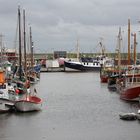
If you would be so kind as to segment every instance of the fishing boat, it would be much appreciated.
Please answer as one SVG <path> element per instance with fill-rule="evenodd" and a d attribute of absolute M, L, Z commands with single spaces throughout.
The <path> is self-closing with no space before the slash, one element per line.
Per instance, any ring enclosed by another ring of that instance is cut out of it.
<path fill-rule="evenodd" d="M 112 64 L 112 59 L 109 58 L 105 56 L 98 56 L 94 58 L 81 58 L 80 61 L 74 61 L 70 60 L 64 61 L 65 70 L 67 68 L 76 70 L 81 71 L 100 71 L 102 66 L 105 65 L 107 65 L 104 67 L 109 67 L 113 66 Z M 111 63 L 107 63 L 107 62 L 111 62 Z"/>
<path fill-rule="evenodd" d="M 15 102 L 15 106 L 18 111 L 25 112 L 37 111 L 41 110 L 42 105 L 42 101 L 41 98 L 38 97 L 34 95 L 28 95 L 25 97 L 26 98 Z"/>
<path fill-rule="evenodd" d="M 124 78 L 122 86 L 123 85 L 124 85 L 123 88 L 120 89 L 120 98 L 127 101 L 139 101 L 140 93 L 140 67 L 136 67 L 136 66 L 128 70 L 127 71 Z"/>
<path fill-rule="evenodd" d="M 29 88 L 30 88 L 30 81 L 25 79 L 23 76 L 22 80 L 17 78 L 14 78 L 12 81 L 11 85 L 15 88 L 16 92 L 20 95 L 22 95 L 26 93 L 26 89 Z"/>
<path fill-rule="evenodd" d="M 14 101 L 13 98 L 9 98 L 13 96 L 10 95 L 14 95 L 12 94 L 12 90 L 9 90 L 8 82 L 7 84 L 5 80 L 4 72 L 2 69 L 0 72 L 0 113 L 3 112 L 7 112 L 13 109 L 14 105 L 15 98 L 14 97 Z M 15 97 L 15 94 L 14 96 Z"/>
<path fill-rule="evenodd" d="M 76 60 L 72 60 L 70 59 L 64 60 L 64 71 L 67 71 L 67 69 L 69 70 L 84 71 L 100 71 L 100 70 L 102 66 L 106 67 L 110 67 L 113 66 L 113 59 L 107 57 L 104 53 L 104 49 L 103 48 L 102 51 L 101 55 L 100 55 L 93 57 L 80 57 L 79 50 L 79 44 L 77 39 L 77 56 Z M 102 48 L 102 42 L 99 43 L 101 47 Z"/>
<path fill-rule="evenodd" d="M 114 61 L 110 67 L 106 67 L 106 65 L 103 65 L 100 71 L 100 79 L 102 83 L 108 83 L 108 86 L 114 89 L 114 84 L 116 84 L 116 77 L 117 79 L 116 75 L 119 75 L 121 71 L 120 68 L 121 62 L 120 51 L 121 47 L 120 45 L 122 40 L 121 33 L 121 28 L 119 28 L 119 33 L 117 38 L 118 42 L 117 40 L 118 44 L 117 46 L 118 56 L 117 54 L 118 58 L 118 62 L 116 66 L 115 63 L 115 58 Z"/>
<path fill-rule="evenodd" d="M 32 38 L 32 31 L 30 26 L 30 55 L 29 53 L 30 58 L 29 56 L 30 64 L 28 67 L 28 70 L 26 71 L 27 75 L 27 78 L 30 82 L 32 84 L 36 83 L 39 79 L 40 77 L 40 73 L 41 65 L 37 64 L 39 65 L 34 65 L 35 61 L 34 63 L 34 48 Z M 26 66 L 27 68 L 27 64 L 25 59 L 25 68 Z M 25 58 L 26 58 L 26 51 L 23 53 L 25 54 Z M 27 47 L 23 47 L 25 48 Z M 25 50 L 27 49 L 23 49 Z"/>
<path fill-rule="evenodd" d="M 108 83 L 108 81 L 109 81 L 111 76 L 114 75 L 119 74 L 118 70 L 117 70 L 113 67 L 114 68 L 110 67 L 105 67 L 107 68 L 102 67 L 100 71 L 100 79 L 101 83 Z"/>
<path fill-rule="evenodd" d="M 0 113 L 3 113 L 8 112 L 14 109 L 14 102 L 10 100 L 9 99 L 4 97 L 0 97 Z M 1 94 L 1 93 L 0 92 L 0 94 Z M 4 93 L 3 92 L 3 94 L 4 94 Z"/>
<path fill-rule="evenodd" d="M 109 71 L 101 68 L 100 73 L 100 79 L 101 83 L 107 83 L 108 82 L 109 72 Z"/>
<path fill-rule="evenodd" d="M 74 61 L 76 62 L 72 61 L 66 61 L 64 62 L 65 68 L 65 72 L 67 67 L 68 68 L 80 71 L 100 71 L 100 69 L 101 67 L 99 62 L 97 61 L 91 62 L 93 63 L 89 62 L 78 62 Z"/>
<path fill-rule="evenodd" d="M 117 85 L 116 87 L 117 81 L 117 80 L 121 78 L 122 77 L 122 73 L 123 71 L 121 69 L 121 54 L 120 56 L 121 52 L 120 54 L 121 50 L 121 43 L 122 39 L 121 32 L 121 28 L 119 28 L 119 34 L 118 32 L 117 42 L 118 42 L 117 46 L 118 56 L 117 54 L 118 58 L 118 62 L 116 66 L 115 67 L 115 63 L 114 62 L 114 66 L 113 66 L 111 71 L 107 72 L 110 74 L 107 75 L 108 81 L 108 88 L 113 91 L 116 91 L 117 89 Z M 101 74 L 101 79 L 103 77 Z"/>
<path fill-rule="evenodd" d="M 139 101 L 140 91 L 140 85 L 131 85 L 127 87 L 126 87 L 121 91 L 120 98 L 121 99 L 128 101 Z M 139 78 L 140 80 L 140 77 Z"/>
<path fill-rule="evenodd" d="M 42 99 L 35 95 L 37 92 L 35 88 L 34 91 L 34 92 L 29 91 L 29 88 L 26 88 L 25 96 L 23 96 L 23 98 L 15 102 L 15 106 L 16 110 L 23 112 L 37 111 L 41 109 L 42 103 Z M 20 8 L 18 8 L 18 12 L 19 24 L 20 22 Z M 23 12 L 24 22 L 25 20 L 25 9 Z M 24 33 L 25 31 L 25 21 L 24 23 Z M 30 34 L 31 32 L 31 26 L 30 28 Z M 25 76 L 26 77 L 27 77 L 26 73 Z M 25 35 L 24 38 L 25 40 Z M 26 60 L 25 63 L 26 65 Z M 32 43 L 30 44 L 32 45 Z M 30 47 L 32 48 L 32 46 Z M 19 28 L 20 30 L 20 27 Z M 24 46 L 25 48 L 25 45 Z"/>
<path fill-rule="evenodd" d="M 129 67 L 126 69 L 124 81 L 123 80 L 124 84 L 123 82 L 124 87 L 122 89 L 121 87 L 120 94 L 121 92 L 120 97 L 121 99 L 129 101 L 139 101 L 140 91 L 140 66 L 138 65 L 136 65 L 136 43 L 137 45 L 136 38 L 136 33 L 134 33 L 134 48 L 133 61 L 133 65 L 130 66 L 132 67 Z"/>

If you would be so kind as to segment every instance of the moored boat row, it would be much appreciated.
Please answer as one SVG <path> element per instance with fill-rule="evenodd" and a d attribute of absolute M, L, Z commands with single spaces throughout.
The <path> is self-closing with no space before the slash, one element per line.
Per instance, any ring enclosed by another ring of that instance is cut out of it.
<path fill-rule="evenodd" d="M 11 70 L 8 75 L 9 76 L 6 75 L 7 71 L 7 70 L 4 65 L 3 67 L 3 62 L 1 62 L 0 81 L 0 112 L 7 112 L 11 110 L 24 112 L 37 111 L 41 110 L 42 103 L 42 99 L 37 95 L 37 92 L 35 88 L 32 91 L 32 84 L 36 83 L 39 79 L 40 77 L 39 75 L 40 71 L 40 67 L 38 66 L 34 66 L 33 53 L 33 48 L 31 26 L 30 29 L 30 48 L 31 52 L 30 58 L 28 58 L 30 60 L 30 64 L 28 67 L 26 59 L 27 57 L 26 52 L 26 39 L 25 32 L 26 34 L 25 25 L 25 10 L 23 10 L 24 23 L 23 25 L 24 29 L 23 30 L 24 41 L 23 43 L 22 40 L 21 19 L 21 15 L 20 6 L 18 9 L 18 23 L 19 29 L 18 27 L 19 33 L 19 55 L 18 62 L 16 65 L 12 64 L 12 65 L 14 68 L 14 70 Z M 24 45 L 24 57 L 22 57 L 21 47 L 22 42 Z"/>
<path fill-rule="evenodd" d="M 5 72 L 4 70 L 0 70 L 0 113 L 4 112 L 8 112 L 13 110 L 16 111 L 26 112 L 31 111 L 36 111 L 41 110 L 42 103 L 42 99 L 37 96 L 37 92 L 35 88 L 34 88 L 32 92 L 32 88 L 29 82 L 27 85 L 27 83 L 19 80 L 19 78 L 17 82 L 16 83 L 15 78 L 13 82 L 11 78 L 11 81 L 8 80 L 7 82 L 5 79 Z"/>
<path fill-rule="evenodd" d="M 100 79 L 101 83 L 107 83 L 107 85 L 108 89 L 114 92 L 117 92 L 119 96 L 120 99 L 129 102 L 136 102 L 139 104 L 140 104 L 140 65 L 136 63 L 136 34 L 134 34 L 134 51 L 133 58 L 131 58 L 129 50 L 128 53 L 128 59 L 124 60 L 121 60 L 121 53 L 120 51 L 122 38 L 121 35 L 121 31 L 119 28 L 118 41 L 118 48 L 117 63 L 114 63 L 114 67 L 110 68 L 103 67 L 100 72 Z M 123 113 L 119 114 L 120 118 L 120 119 L 127 120 L 136 120 L 136 119 L 140 120 L 140 114 L 138 113 L 130 112 L 132 113 Z M 128 20 L 128 36 L 130 36 L 130 20 Z M 128 47 L 130 47 L 130 44 L 128 44 Z M 130 39 L 128 42 L 130 43 Z M 138 106 L 139 109 L 139 105 Z"/>

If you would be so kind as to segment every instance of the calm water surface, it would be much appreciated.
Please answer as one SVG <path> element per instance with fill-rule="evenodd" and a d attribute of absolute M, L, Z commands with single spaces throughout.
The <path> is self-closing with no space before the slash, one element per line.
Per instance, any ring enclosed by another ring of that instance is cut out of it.
<path fill-rule="evenodd" d="M 119 112 L 137 112 L 138 108 L 136 103 L 131 104 L 120 100 L 118 93 L 108 91 L 106 84 L 100 84 L 99 73 L 83 73 L 71 72 L 61 73 L 41 73 L 41 78 L 40 82 L 35 85 L 39 95 L 43 98 L 44 102 L 43 101 L 42 111 L 38 112 L 26 113 L 12 113 L 0 114 L 0 140 L 64 140 L 138 140 L 140 137 L 140 124 L 137 120 L 135 121 L 123 121 L 119 119 Z"/>

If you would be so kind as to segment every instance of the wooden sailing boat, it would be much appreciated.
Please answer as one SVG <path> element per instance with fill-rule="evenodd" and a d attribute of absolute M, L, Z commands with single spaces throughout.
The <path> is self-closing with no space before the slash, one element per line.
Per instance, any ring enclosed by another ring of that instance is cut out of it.
<path fill-rule="evenodd" d="M 14 83 L 18 92 L 18 94 L 22 94 L 26 93 L 26 88 L 29 88 L 30 87 L 30 83 L 29 82 L 26 78 L 25 76 L 25 72 L 22 65 L 22 44 L 21 40 L 22 42 L 21 35 L 21 19 L 20 8 L 18 8 L 18 24 L 19 28 L 18 26 L 19 40 L 19 57 L 18 59 L 19 61 L 16 72 L 13 79 L 12 78 L 12 83 Z"/>
<path fill-rule="evenodd" d="M 30 25 L 30 56 L 29 54 L 30 59 L 29 57 L 31 64 L 29 69 L 29 73 L 28 78 L 29 79 L 31 83 L 35 83 L 40 79 L 40 75 L 41 65 L 36 63 L 35 64 L 34 57 L 34 45 L 32 39 L 32 30 Z"/>
<path fill-rule="evenodd" d="M 118 45 L 117 43 L 118 58 L 118 61 L 117 68 L 114 67 L 114 71 L 112 73 L 108 78 L 108 89 L 115 91 L 117 90 L 117 81 L 120 77 L 121 79 L 121 71 L 122 73 L 121 68 L 121 43 L 122 41 L 121 28 L 119 28 L 119 33 L 118 34 L 117 41 Z"/>
<path fill-rule="evenodd" d="M 37 74 L 40 74 L 38 73 L 34 70 L 34 48 L 32 38 L 32 34 L 31 25 L 30 27 L 30 51 L 29 58 L 31 63 L 30 64 L 28 72 L 27 77 L 31 84 L 32 83 L 33 84 L 37 82 Z"/>
<path fill-rule="evenodd" d="M 118 68 L 115 68 L 114 60 L 109 60 L 113 62 L 110 62 L 111 65 L 107 67 L 105 66 L 107 65 L 102 65 L 100 72 L 100 79 L 101 83 L 108 83 L 108 88 L 112 90 L 116 90 L 116 87 L 114 87 L 116 83 L 116 78 L 119 76 L 120 72 L 120 68 L 121 60 L 120 55 L 121 57 L 120 53 L 121 55 L 120 49 L 121 51 L 121 43 L 122 39 L 121 34 L 121 28 L 119 28 L 119 33 L 117 39 L 118 46 L 116 47 L 118 47 L 117 52 L 118 50 Z M 104 54 L 104 51 L 101 52 Z"/>
<path fill-rule="evenodd" d="M 29 94 L 26 88 L 26 96 L 22 99 L 15 102 L 15 106 L 17 110 L 23 112 L 36 111 L 40 110 L 42 105 L 42 101 L 41 98 L 38 97 L 34 95 L 31 94 L 33 94 L 32 92 L 30 93 Z M 26 39 L 25 32 L 25 9 L 23 12 L 24 16 L 23 14 L 24 20 L 24 41 L 25 43 L 25 37 Z M 26 45 L 24 44 L 24 48 L 25 58 L 26 56 L 26 48 L 25 50 Z M 18 7 L 19 18 L 20 20 L 20 10 Z M 35 94 L 37 93 L 35 88 L 34 90 L 34 94 Z M 26 58 L 25 60 L 25 66 L 26 64 Z M 25 73 L 27 73 L 26 71 Z"/>

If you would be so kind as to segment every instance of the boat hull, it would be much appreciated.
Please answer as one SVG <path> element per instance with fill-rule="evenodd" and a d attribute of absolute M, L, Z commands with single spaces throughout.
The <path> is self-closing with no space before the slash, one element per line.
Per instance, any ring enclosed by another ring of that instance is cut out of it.
<path fill-rule="evenodd" d="M 15 106 L 18 111 L 24 112 L 37 111 L 41 110 L 42 103 L 41 99 L 35 96 L 33 97 L 28 98 L 25 100 L 20 100 L 15 103 Z"/>
<path fill-rule="evenodd" d="M 97 66 L 93 66 L 89 65 L 91 66 L 85 65 L 84 65 L 81 63 L 74 63 L 70 61 L 71 62 L 68 62 L 64 61 L 65 70 L 66 72 L 66 68 L 68 68 L 80 71 L 100 71 L 100 69 L 101 67 L 99 66 L 95 67 Z"/>
<path fill-rule="evenodd" d="M 131 86 L 122 90 L 120 96 L 121 99 L 128 101 L 139 101 L 140 96 L 139 98 L 140 94 L 140 85 L 136 85 L 138 86 Z"/>
<path fill-rule="evenodd" d="M 100 76 L 101 83 L 107 83 L 108 81 L 108 76 Z"/>
<path fill-rule="evenodd" d="M 0 113 L 8 112 L 13 109 L 14 105 L 14 102 L 9 100 L 5 98 L 0 98 Z"/>
<path fill-rule="evenodd" d="M 111 77 L 109 77 L 108 80 L 107 84 L 108 82 L 108 89 L 112 91 L 116 91 L 117 90 L 116 81 L 117 77 L 115 76 Z"/>

